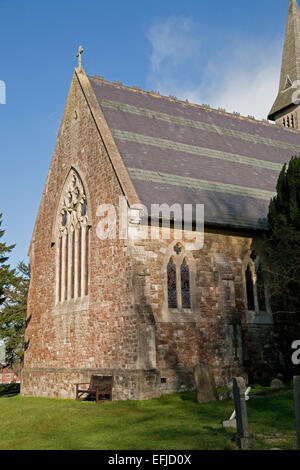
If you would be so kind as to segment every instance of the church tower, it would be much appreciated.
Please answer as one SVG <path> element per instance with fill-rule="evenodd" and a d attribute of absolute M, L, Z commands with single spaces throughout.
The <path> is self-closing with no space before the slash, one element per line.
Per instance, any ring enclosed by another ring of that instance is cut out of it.
<path fill-rule="evenodd" d="M 267 118 L 282 126 L 296 129 L 300 129 L 300 109 L 299 105 L 300 101 L 300 12 L 298 7 L 297 0 L 290 0 L 284 47 L 283 51 L 279 91 L 273 106 Z"/>

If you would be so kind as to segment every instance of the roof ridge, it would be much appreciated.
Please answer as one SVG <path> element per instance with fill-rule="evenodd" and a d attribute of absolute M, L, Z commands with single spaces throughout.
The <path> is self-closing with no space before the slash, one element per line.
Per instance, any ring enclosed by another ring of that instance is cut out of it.
<path fill-rule="evenodd" d="M 277 127 L 288 132 L 299 134 L 299 130 L 296 129 L 278 126 L 275 124 L 268 121 L 267 119 L 263 120 L 257 119 L 254 117 L 244 116 L 237 112 L 230 113 L 222 108 L 214 108 L 209 105 L 205 104 L 201 104 L 192 103 L 187 100 L 181 100 L 174 96 L 168 96 L 160 94 L 158 91 L 149 91 L 145 90 L 138 86 L 133 86 L 125 85 L 120 81 L 110 81 L 101 76 L 96 75 L 92 76 L 88 75 L 88 78 L 99 80 L 103 83 L 129 90 L 133 92 L 138 93 L 149 95 L 153 97 L 167 100 L 171 102 L 175 102 L 187 106 L 194 107 L 207 110 L 208 111 L 227 116 L 240 120 L 243 120 L 272 127 L 276 126 Z"/>

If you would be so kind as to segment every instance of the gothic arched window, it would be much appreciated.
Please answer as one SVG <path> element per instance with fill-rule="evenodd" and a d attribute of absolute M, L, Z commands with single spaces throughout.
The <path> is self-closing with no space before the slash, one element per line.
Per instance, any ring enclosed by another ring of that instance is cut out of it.
<path fill-rule="evenodd" d="M 295 127 L 294 116 L 295 115 L 291 114 L 291 127 L 294 128 Z"/>
<path fill-rule="evenodd" d="M 169 308 L 177 308 L 177 286 L 176 271 L 176 267 L 174 263 L 173 258 L 171 258 L 168 264 L 167 269 L 168 289 L 168 304 Z"/>
<path fill-rule="evenodd" d="M 72 168 L 66 181 L 60 203 L 59 210 L 57 235 L 58 239 L 57 248 L 57 302 L 63 302 L 84 297 L 88 295 L 89 247 L 89 231 L 87 211 L 87 201 L 85 191 L 79 174 Z"/>
<path fill-rule="evenodd" d="M 191 307 L 190 294 L 190 274 L 188 265 L 186 261 L 186 259 L 184 259 L 181 265 L 181 290 L 182 308 L 190 309 Z"/>
<path fill-rule="evenodd" d="M 252 272 L 250 265 L 248 263 L 245 275 L 246 277 L 246 282 L 247 298 L 247 302 L 248 310 L 252 310 L 251 311 L 255 310 L 255 306 L 254 289 L 253 275 Z"/>
<path fill-rule="evenodd" d="M 260 260 L 253 252 L 251 256 L 251 261 L 249 261 L 245 274 L 246 283 L 247 299 L 247 306 L 248 310 L 255 311 L 258 313 L 262 311 L 270 311 L 268 302 L 267 289 L 265 282 L 263 271 Z"/>
<path fill-rule="evenodd" d="M 259 310 L 262 311 L 266 311 L 266 305 L 265 286 L 263 272 L 260 265 L 259 266 L 257 270 L 257 293 Z"/>
<path fill-rule="evenodd" d="M 168 307 L 171 309 L 191 309 L 191 290 L 190 269 L 185 255 L 184 255 L 182 246 L 178 243 L 173 248 L 174 254 L 171 255 L 167 268 L 167 276 L 168 298 Z"/>

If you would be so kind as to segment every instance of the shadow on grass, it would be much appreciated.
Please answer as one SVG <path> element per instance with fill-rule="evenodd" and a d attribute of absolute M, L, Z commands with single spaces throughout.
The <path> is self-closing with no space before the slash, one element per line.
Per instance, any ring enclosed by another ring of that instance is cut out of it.
<path fill-rule="evenodd" d="M 194 403 L 198 403 L 197 396 L 196 392 L 189 392 L 187 393 L 180 393 L 180 399 L 183 401 L 188 401 Z"/>
<path fill-rule="evenodd" d="M 10 383 L 12 384 L 2 385 L 0 387 L 0 398 L 5 398 L 19 395 L 20 393 L 20 384 L 14 383 Z"/>
<path fill-rule="evenodd" d="M 158 399 L 141 401 L 105 402 L 98 405 L 86 402 L 79 403 L 74 401 L 17 397 L 14 401 L 3 404 L 3 411 L 7 414 L 6 425 L 2 425 L 3 433 L 2 444 L 0 432 L 0 445 L 11 447 L 13 442 L 24 449 L 32 448 L 34 442 L 35 449 L 97 449 L 172 450 L 237 449 L 232 440 L 235 430 L 222 428 L 222 421 L 228 419 L 234 408 L 233 401 L 217 401 L 201 404 L 197 402 L 196 391 L 171 395 L 166 395 Z M 272 431 L 294 433 L 293 402 L 292 392 L 283 392 L 282 394 L 258 399 L 254 398 L 247 402 L 250 432 L 263 437 Z M 9 413 L 16 420 L 24 420 L 24 413 L 27 413 L 26 428 L 21 430 L 17 442 L 15 433 L 10 436 L 11 420 Z M 258 448 L 267 448 L 275 444 L 262 441 L 257 443 Z"/>
<path fill-rule="evenodd" d="M 249 418 L 249 423 L 258 430 L 265 429 L 283 431 L 285 431 L 295 428 L 295 421 L 294 408 L 293 395 L 291 391 L 287 392 L 283 392 L 279 395 L 268 396 L 264 399 L 254 399 L 249 401 L 247 405 Z"/>
<path fill-rule="evenodd" d="M 7 399 L 15 397 L 20 395 L 20 393 L 18 392 L 8 392 L 8 393 L 0 395 L 0 399 Z"/>

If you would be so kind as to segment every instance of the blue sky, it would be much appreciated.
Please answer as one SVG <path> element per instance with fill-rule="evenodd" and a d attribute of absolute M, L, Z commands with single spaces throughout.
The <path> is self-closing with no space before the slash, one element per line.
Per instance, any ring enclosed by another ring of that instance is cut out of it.
<path fill-rule="evenodd" d="M 9 260 L 14 267 L 21 260 L 27 261 L 27 251 L 60 124 L 74 68 L 79 44 L 84 46 L 83 64 L 87 74 L 104 76 L 108 80 L 118 80 L 129 86 L 135 85 L 147 90 L 156 90 L 198 103 L 203 103 L 263 119 L 271 106 L 278 86 L 282 48 L 288 7 L 288 0 L 173 0 L 115 0 L 111 2 L 99 0 L 0 0 L 0 79 L 6 83 L 6 105 L 0 104 L 0 155 L 1 161 L 0 210 L 3 214 L 3 227 L 6 231 L 5 242 L 17 244 Z"/>

